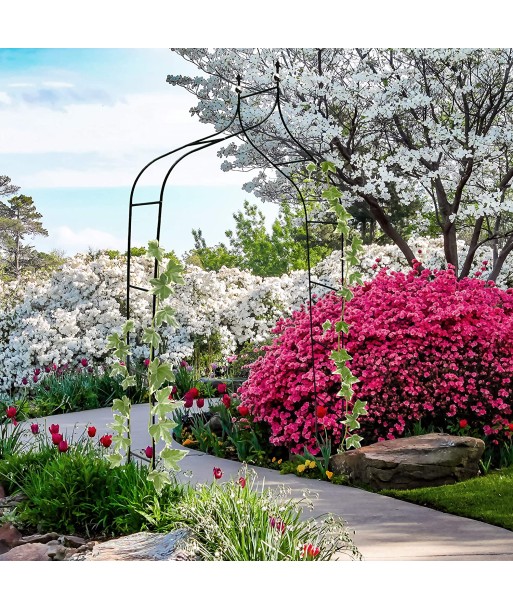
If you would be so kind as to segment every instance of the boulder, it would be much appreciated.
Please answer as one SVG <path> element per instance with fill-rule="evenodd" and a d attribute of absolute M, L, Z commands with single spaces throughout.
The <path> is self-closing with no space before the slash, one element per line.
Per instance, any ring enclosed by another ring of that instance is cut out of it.
<path fill-rule="evenodd" d="M 15 547 L 5 553 L 0 555 L 0 561 L 48 561 L 52 559 L 48 555 L 49 548 L 47 545 L 38 543 L 29 543 Z"/>
<path fill-rule="evenodd" d="M 90 555 L 86 556 L 83 560 L 94 561 L 159 561 L 182 560 L 194 560 L 195 557 L 186 553 L 179 546 L 189 537 L 189 533 L 184 528 L 167 534 L 162 534 L 142 532 L 101 543 L 94 546 Z"/>
<path fill-rule="evenodd" d="M 4 523 L 0 528 L 0 555 L 8 551 L 15 546 L 19 545 L 22 535 L 12 524 L 8 523 Z"/>
<path fill-rule="evenodd" d="M 423 435 L 384 441 L 330 457 L 330 468 L 336 475 L 346 475 L 351 482 L 367 485 L 376 490 L 389 489 L 408 489 L 437 486 L 459 482 L 477 476 L 479 472 L 479 462 L 485 447 L 484 442 L 477 438 L 437 433 Z"/>

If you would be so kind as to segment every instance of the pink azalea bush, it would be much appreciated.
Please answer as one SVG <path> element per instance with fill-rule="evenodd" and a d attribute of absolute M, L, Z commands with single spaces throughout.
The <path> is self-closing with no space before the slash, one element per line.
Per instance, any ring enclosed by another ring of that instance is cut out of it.
<path fill-rule="evenodd" d="M 420 270 L 418 262 L 409 273 L 380 271 L 373 281 L 354 289 L 355 298 L 346 306 L 346 320 L 351 326 L 345 346 L 354 359 L 349 363 L 353 374 L 360 379 L 354 397 L 367 401 L 368 415 L 360 418 L 365 443 L 401 437 L 419 421 L 446 429 L 458 427 L 461 420 L 467 421 L 469 431 L 494 443 L 509 439 L 511 434 L 513 387 L 513 288 L 505 291 L 479 279 L 457 280 L 452 269 L 441 271 Z M 313 379 L 310 364 L 309 320 L 308 310 L 297 311 L 289 320 L 280 320 L 274 331 L 277 336 L 271 346 L 265 347 L 265 354 L 252 365 L 249 379 L 240 390 L 243 405 L 248 407 L 255 420 L 265 421 L 271 425 L 271 443 L 286 446 L 298 454 L 305 447 L 316 453 L 314 433 L 316 409 L 313 403 Z M 331 329 L 323 333 L 322 322 L 340 319 L 341 300 L 330 293 L 312 307 L 316 339 L 323 344 L 315 346 L 319 402 L 328 410 L 319 422 L 336 444 L 341 435 L 342 402 L 335 396 L 339 385 L 329 354 L 336 345 L 337 336 Z"/>

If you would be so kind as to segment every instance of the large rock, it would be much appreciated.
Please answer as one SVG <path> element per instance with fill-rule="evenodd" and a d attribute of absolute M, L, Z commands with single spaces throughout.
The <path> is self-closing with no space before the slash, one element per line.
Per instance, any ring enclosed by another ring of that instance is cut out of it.
<path fill-rule="evenodd" d="M 484 451 L 485 446 L 482 440 L 470 437 L 454 436 L 447 434 L 434 433 L 424 435 L 385 441 L 338 455 L 331 456 L 330 467 L 335 474 L 348 476 L 350 481 L 367 485 L 374 489 L 408 489 L 451 484 L 477 476 L 479 472 L 479 461 Z"/>
<path fill-rule="evenodd" d="M 92 550 L 91 554 L 85 557 L 85 560 L 94 561 L 159 561 L 182 560 L 194 560 L 194 556 L 189 555 L 180 549 L 180 545 L 188 538 L 189 534 L 186 530 L 180 529 L 167 534 L 159 534 L 143 532 L 97 544 Z"/>
<path fill-rule="evenodd" d="M 0 555 L 0 561 L 47 561 L 51 560 L 48 554 L 49 547 L 47 545 L 38 543 L 30 543 L 15 547 L 5 553 Z"/>
<path fill-rule="evenodd" d="M 22 534 L 10 523 L 4 523 L 0 528 L 0 554 L 3 554 L 19 544 Z"/>

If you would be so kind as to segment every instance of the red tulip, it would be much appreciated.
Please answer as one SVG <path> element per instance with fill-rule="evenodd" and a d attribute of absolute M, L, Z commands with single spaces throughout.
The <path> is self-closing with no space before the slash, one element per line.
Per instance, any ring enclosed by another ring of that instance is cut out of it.
<path fill-rule="evenodd" d="M 60 443 L 63 439 L 63 435 L 60 433 L 52 433 L 52 443 L 55 445 L 59 445 Z"/>
<path fill-rule="evenodd" d="M 464 419 L 462 419 L 459 421 L 459 425 L 461 429 L 462 429 L 468 426 L 468 421 Z"/>
<path fill-rule="evenodd" d="M 35 435 L 37 435 L 39 432 L 39 425 L 36 423 L 32 424 L 31 425 L 31 432 Z"/>
<path fill-rule="evenodd" d="M 238 482 L 241 487 L 241 488 L 245 488 L 246 484 L 246 479 L 244 477 L 240 477 L 238 481 Z"/>
<path fill-rule="evenodd" d="M 180 366 L 183 367 L 187 367 L 188 365 L 186 361 L 184 360 L 183 359 L 180 363 Z"/>
<path fill-rule="evenodd" d="M 88 427 L 87 432 L 88 436 L 92 438 L 95 437 L 97 429 L 93 426 L 89 426 L 91 427 Z"/>
<path fill-rule="evenodd" d="M 322 406 L 318 406 L 316 410 L 316 413 L 318 418 L 322 418 L 325 417 L 328 411 L 328 410 L 326 407 Z"/>
<path fill-rule="evenodd" d="M 196 402 L 198 408 L 202 408 L 204 405 L 204 398 L 198 398 Z"/>
<path fill-rule="evenodd" d="M 508 427 L 509 431 L 513 431 L 513 423 L 509 423 Z"/>
<path fill-rule="evenodd" d="M 45 373 L 49 373 L 51 370 L 50 366 L 45 366 L 44 371 L 45 369 Z"/>
<path fill-rule="evenodd" d="M 39 376 L 41 372 L 42 371 L 38 368 L 37 367 L 34 371 L 34 375 L 37 376 Z"/>
<path fill-rule="evenodd" d="M 217 389 L 218 393 L 222 394 L 226 393 L 227 389 L 227 388 L 226 384 L 222 383 L 220 383 L 217 385 Z"/>
<path fill-rule="evenodd" d="M 49 426 L 48 430 L 50 434 L 54 434 L 59 433 L 59 425 L 57 424 L 53 424 Z"/>
<path fill-rule="evenodd" d="M 314 546 L 311 544 L 306 544 L 303 546 L 302 557 L 313 558 L 317 556 L 320 552 L 319 548 Z"/>
<path fill-rule="evenodd" d="M 199 392 L 197 388 L 196 387 L 192 387 L 187 393 L 186 395 L 188 395 L 193 399 L 195 399 L 199 397 Z"/>
<path fill-rule="evenodd" d="M 28 383 L 28 379 L 25 377 L 22 378 L 22 383 L 23 385 L 27 385 Z"/>
<path fill-rule="evenodd" d="M 62 452 L 67 452 L 68 448 L 68 444 L 67 441 L 63 440 L 61 441 L 60 441 L 58 446 L 59 450 L 59 452 L 64 453 Z"/>
<path fill-rule="evenodd" d="M 191 408 L 193 405 L 193 399 L 189 397 L 186 397 L 184 401 L 184 407 L 187 408 Z"/>
<path fill-rule="evenodd" d="M 16 417 L 17 411 L 16 407 L 8 407 L 6 410 L 6 414 L 8 418 L 13 419 Z"/>
<path fill-rule="evenodd" d="M 153 456 L 153 449 L 151 446 L 147 446 L 144 450 L 144 452 L 147 458 L 151 459 Z"/>
<path fill-rule="evenodd" d="M 228 394 L 224 394 L 222 398 L 223 403 L 228 409 L 231 403 L 231 399 L 229 395 Z"/>
<path fill-rule="evenodd" d="M 275 529 L 282 534 L 284 533 L 286 528 L 286 524 L 281 520 L 277 518 L 274 517 L 270 517 L 269 522 L 270 526 Z"/>
<path fill-rule="evenodd" d="M 84 368 L 88 366 L 88 360 L 86 358 L 82 358 L 80 361 L 80 362 Z"/>
<path fill-rule="evenodd" d="M 243 405 L 239 405 L 237 409 L 239 414 L 243 417 L 247 417 L 249 414 L 249 409 L 247 406 Z"/>
<path fill-rule="evenodd" d="M 103 447 L 108 448 L 111 446 L 112 442 L 112 435 L 103 435 L 99 440 Z"/>
<path fill-rule="evenodd" d="M 38 376 L 34 374 L 33 379 L 32 379 L 34 383 L 37 383 L 39 379 L 39 377 Z"/>
<path fill-rule="evenodd" d="M 144 363 L 144 366 L 147 367 L 150 365 L 150 359 L 148 358 L 146 358 L 143 363 Z"/>
<path fill-rule="evenodd" d="M 219 479 L 222 477 L 223 473 L 221 469 L 217 467 L 214 467 L 213 470 L 213 474 L 215 479 Z"/>

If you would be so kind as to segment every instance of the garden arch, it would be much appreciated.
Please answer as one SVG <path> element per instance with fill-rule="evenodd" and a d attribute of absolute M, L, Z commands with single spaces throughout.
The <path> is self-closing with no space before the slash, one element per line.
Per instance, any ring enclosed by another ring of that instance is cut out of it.
<path fill-rule="evenodd" d="M 335 291 L 340 288 L 315 281 L 312 276 L 310 249 L 311 245 L 311 237 L 310 226 L 317 224 L 336 225 L 337 221 L 310 219 L 306 200 L 294 177 L 283 171 L 282 167 L 289 166 L 303 167 L 310 163 L 318 164 L 318 160 L 294 137 L 286 123 L 281 106 L 280 65 L 276 60 L 272 86 L 243 94 L 240 75 L 238 75 L 235 90 L 237 94 L 237 106 L 229 123 L 221 130 L 215 133 L 193 141 L 172 150 L 155 158 L 143 167 L 135 179 L 130 193 L 128 231 L 126 299 L 126 314 L 128 320 L 130 312 L 130 298 L 132 290 L 150 291 L 146 288 L 131 283 L 131 252 L 134 211 L 139 207 L 156 206 L 158 211 L 156 224 L 155 239 L 160 242 L 164 196 L 165 188 L 174 169 L 180 162 L 196 152 L 237 137 L 245 139 L 267 162 L 271 166 L 291 183 L 298 196 L 303 208 L 306 237 L 306 247 L 308 286 L 308 299 L 310 322 L 310 353 L 314 394 L 314 407 L 318 405 L 317 379 L 315 366 L 314 349 L 315 344 L 322 344 L 314 338 L 313 320 L 312 316 L 313 290 L 315 286 Z M 258 146 L 251 137 L 251 132 L 264 124 L 277 111 L 279 119 L 287 134 L 302 153 L 299 158 L 287 159 L 280 163 L 274 163 Z M 158 199 L 150 201 L 134 202 L 135 191 L 140 179 L 147 170 L 159 160 L 179 154 L 178 158 L 172 162 L 162 181 Z M 264 118 L 249 126 L 244 119 L 242 109 L 242 101 L 260 95 L 274 95 L 271 108 Z M 344 236 L 341 235 L 341 277 L 342 283 L 344 278 Z M 158 260 L 155 260 L 153 278 L 157 278 L 159 271 Z M 152 298 L 152 315 L 156 313 L 156 296 Z M 316 431 L 317 435 L 317 408 L 315 408 Z"/>

